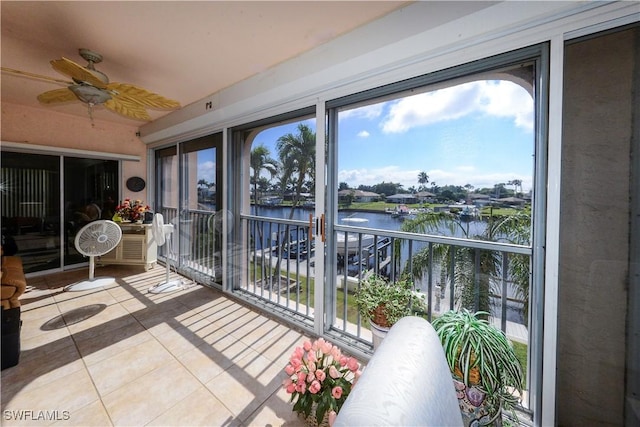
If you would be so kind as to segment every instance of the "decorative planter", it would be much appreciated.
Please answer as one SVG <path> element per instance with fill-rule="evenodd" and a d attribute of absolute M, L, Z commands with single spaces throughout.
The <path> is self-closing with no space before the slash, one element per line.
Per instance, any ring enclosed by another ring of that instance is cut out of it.
<path fill-rule="evenodd" d="M 371 312 L 372 323 L 374 323 L 380 327 L 387 328 L 388 331 L 391 326 L 388 322 L 386 315 L 384 313 L 385 304 L 381 304 Z"/>
<path fill-rule="evenodd" d="M 372 335 L 373 342 L 373 346 L 374 350 L 378 348 L 388 332 L 390 328 L 385 327 L 378 325 L 371 321 L 370 323 Z"/>
<path fill-rule="evenodd" d="M 329 411 L 326 412 L 323 418 L 319 424 L 318 424 L 316 416 L 316 406 L 315 402 L 312 406 L 312 409 L 308 417 L 305 418 L 303 414 L 300 414 L 300 418 L 304 418 L 304 420 L 305 425 L 311 427 L 329 427 L 329 421 L 328 417 L 329 415 Z"/>
<path fill-rule="evenodd" d="M 462 416 L 463 423 L 465 427 L 489 425 L 500 427 L 502 426 L 502 420 L 500 410 L 493 420 L 490 416 L 488 407 L 486 404 L 485 395 L 481 390 L 474 386 L 468 387 L 461 381 L 454 379 L 453 380 Z"/>

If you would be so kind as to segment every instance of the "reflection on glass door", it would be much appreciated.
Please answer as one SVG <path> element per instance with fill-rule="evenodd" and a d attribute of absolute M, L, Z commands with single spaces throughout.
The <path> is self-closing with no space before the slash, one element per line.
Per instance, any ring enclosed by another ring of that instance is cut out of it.
<path fill-rule="evenodd" d="M 84 257 L 76 251 L 74 243 L 76 232 L 88 223 L 100 219 L 111 219 L 118 203 L 118 165 L 117 161 L 110 160 L 64 157 L 64 176 L 65 224 L 64 241 L 65 265 L 70 265 L 87 261 Z"/>
<path fill-rule="evenodd" d="M 26 273 L 60 269 L 65 266 L 88 261 L 75 250 L 74 243 L 76 232 L 87 223 L 99 219 L 111 219 L 119 195 L 118 177 L 118 161 L 94 159 L 64 157 L 56 155 L 3 152 L 0 187 L 2 207 L 2 238 L 6 255 L 15 254 L 21 256 Z"/>
<path fill-rule="evenodd" d="M 2 175 L 0 185 L 0 190 L 2 205 L 2 235 L 4 255 L 20 255 L 27 273 L 60 267 L 60 158 L 56 156 L 2 152 Z"/>

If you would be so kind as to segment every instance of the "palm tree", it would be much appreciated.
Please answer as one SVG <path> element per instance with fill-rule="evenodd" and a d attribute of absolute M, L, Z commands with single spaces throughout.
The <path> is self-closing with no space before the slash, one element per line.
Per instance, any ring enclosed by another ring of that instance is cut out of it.
<path fill-rule="evenodd" d="M 514 187 L 514 197 L 518 197 L 518 187 L 522 188 L 522 180 L 516 179 L 515 179 L 508 182 L 507 185 L 513 185 Z"/>
<path fill-rule="evenodd" d="M 312 182 L 315 178 L 315 156 L 316 152 L 315 139 L 315 134 L 308 125 L 301 123 L 297 126 L 298 134 L 289 133 L 278 138 L 276 145 L 280 162 L 280 169 L 278 172 L 278 179 L 282 193 L 286 192 L 290 184 L 293 188 L 294 194 L 292 207 L 290 212 L 289 219 L 293 218 L 294 213 L 296 206 L 300 203 L 300 198 L 304 185 L 308 177 Z M 277 283 L 280 287 L 280 273 L 282 265 L 282 256 L 278 255 L 276 263 L 276 266 L 272 273 L 271 281 Z M 290 242 L 290 226 L 288 223 L 285 227 L 284 239 L 279 239 L 278 243 L 282 252 L 286 249 Z"/>
<path fill-rule="evenodd" d="M 296 135 L 289 133 L 278 138 L 276 146 L 279 154 L 280 161 L 283 167 L 283 175 L 284 183 L 287 184 L 291 181 L 295 181 L 293 203 L 289 219 L 293 219 L 293 214 L 296 207 L 300 201 L 300 195 L 307 178 L 313 180 L 315 176 L 315 159 L 316 149 L 315 134 L 308 125 L 301 123 L 297 126 L 298 132 Z"/>
<path fill-rule="evenodd" d="M 474 188 L 474 186 L 468 183 L 463 187 L 467 190 L 467 203 L 470 203 L 470 194 L 471 192 Z"/>
<path fill-rule="evenodd" d="M 256 213 L 257 213 L 259 199 L 258 190 L 258 184 L 260 180 L 260 175 L 263 169 L 265 170 L 270 174 L 272 179 L 277 174 L 278 170 L 278 161 L 270 157 L 270 150 L 263 145 L 259 145 L 251 151 L 250 162 L 250 166 L 253 171 L 253 175 L 252 180 L 254 188 L 254 198 Z"/>
<path fill-rule="evenodd" d="M 269 173 L 272 179 L 278 172 L 278 161 L 270 157 L 271 154 L 269 149 L 263 145 L 259 145 L 251 151 L 250 160 L 250 166 L 253 171 L 252 182 L 253 186 L 255 214 L 258 215 L 259 203 L 260 199 L 258 189 L 262 180 L 260 176 L 262 171 L 265 170 Z M 264 242 L 263 228 L 258 226 L 258 236 L 260 242 Z M 264 263 L 261 265 L 262 273 L 261 277 L 266 277 L 266 267 Z"/>
<path fill-rule="evenodd" d="M 418 174 L 418 183 L 421 185 L 420 189 L 424 189 L 426 184 L 429 182 L 429 177 L 427 173 L 423 171 Z"/>
<path fill-rule="evenodd" d="M 430 264 L 439 265 L 443 281 L 456 285 L 456 301 L 463 307 L 471 310 L 491 312 L 490 301 L 491 279 L 499 276 L 502 269 L 502 258 L 500 252 L 460 247 L 455 248 L 450 245 L 438 244 L 433 246 L 433 252 L 428 247 L 416 253 L 411 259 L 412 275 L 416 280 L 422 278 Z M 498 219 L 492 217 L 482 235 L 470 235 L 468 224 L 463 224 L 457 216 L 446 213 L 422 213 L 412 220 L 407 220 L 403 223 L 402 231 L 425 234 L 435 232 L 439 226 L 446 225 L 453 236 L 455 229 L 461 230 L 465 238 L 469 239 L 491 241 L 505 240 L 515 244 L 529 245 L 531 221 L 530 213 L 524 212 Z M 511 255 L 507 266 L 509 275 L 517 288 L 517 294 L 524 302 L 525 311 L 524 316 L 526 320 L 529 297 L 529 257 L 521 255 Z M 401 253 L 398 247 L 396 254 Z M 449 275 L 453 269 L 453 276 Z"/>

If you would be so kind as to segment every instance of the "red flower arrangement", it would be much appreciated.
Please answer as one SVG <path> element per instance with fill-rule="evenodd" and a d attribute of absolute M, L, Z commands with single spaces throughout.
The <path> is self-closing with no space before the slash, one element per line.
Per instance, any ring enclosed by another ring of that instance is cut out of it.
<path fill-rule="evenodd" d="M 121 204 L 116 207 L 116 214 L 124 221 L 130 221 L 134 222 L 143 219 L 145 211 L 150 210 L 149 206 L 144 204 L 141 200 L 137 200 L 133 201 L 127 197 Z"/>
<path fill-rule="evenodd" d="M 321 338 L 313 342 L 305 341 L 302 347 L 296 347 L 285 369 L 288 378 L 283 381 L 283 387 L 291 396 L 291 402 L 295 401 L 293 410 L 307 418 L 314 408 L 316 420 L 319 426 L 327 413 L 330 426 L 334 420 L 352 388 L 361 374 L 359 362 L 355 358 L 344 356 L 338 347 Z"/>

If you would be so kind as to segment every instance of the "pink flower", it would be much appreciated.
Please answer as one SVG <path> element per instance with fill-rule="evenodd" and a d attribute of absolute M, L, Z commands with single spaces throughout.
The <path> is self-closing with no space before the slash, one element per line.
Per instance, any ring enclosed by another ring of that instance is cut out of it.
<path fill-rule="evenodd" d="M 332 396 L 336 399 L 340 399 L 342 395 L 343 391 L 341 387 L 339 386 L 337 386 L 332 389 Z"/>
<path fill-rule="evenodd" d="M 329 369 L 329 374 L 331 378 L 336 379 L 340 377 L 341 375 L 337 368 L 333 365 L 331 365 Z"/>
<path fill-rule="evenodd" d="M 330 411 L 328 417 L 329 425 L 332 427 L 337 417 L 337 414 L 334 410 Z"/>
<path fill-rule="evenodd" d="M 301 371 L 297 373 L 297 378 L 299 382 L 304 382 L 306 378 L 306 373 Z"/>
<path fill-rule="evenodd" d="M 308 352 L 309 351 L 312 349 L 312 343 L 308 340 L 304 342 L 303 345 L 304 350 Z"/>
<path fill-rule="evenodd" d="M 288 378 L 283 381 L 283 387 L 286 389 L 287 393 L 292 394 L 295 390 L 295 385 L 292 381 L 292 380 Z"/>
<path fill-rule="evenodd" d="M 321 382 L 323 382 L 325 380 L 326 376 L 325 372 L 323 370 L 319 369 L 318 368 L 315 372 L 315 377 Z"/>
<path fill-rule="evenodd" d="M 305 393 L 306 389 L 306 383 L 303 381 L 298 381 L 300 382 L 296 383 L 295 390 L 300 393 Z"/>
<path fill-rule="evenodd" d="M 285 369 L 286 374 L 290 376 L 295 372 L 295 368 L 290 364 L 286 366 Z"/>
<path fill-rule="evenodd" d="M 344 367 L 345 366 L 347 365 L 348 359 L 346 356 L 341 356 L 339 361 L 340 365 Z"/>
<path fill-rule="evenodd" d="M 354 358 L 350 357 L 347 362 L 347 366 L 350 371 L 354 372 L 358 370 L 359 369 L 359 365 L 358 361 Z"/>
<path fill-rule="evenodd" d="M 316 365 L 317 364 L 313 362 L 315 361 L 310 361 L 308 364 L 308 368 L 309 372 L 313 372 L 317 369 Z"/>
<path fill-rule="evenodd" d="M 315 352 L 309 352 L 308 354 L 307 352 L 306 360 L 310 362 L 314 362 L 318 360 L 317 359 Z"/>
<path fill-rule="evenodd" d="M 334 360 L 339 360 L 341 356 L 341 352 L 339 348 L 340 347 L 334 346 L 331 351 L 331 356 L 332 356 Z"/>
<path fill-rule="evenodd" d="M 321 390 L 321 386 L 319 381 L 315 380 L 311 383 L 309 390 L 312 394 L 316 394 Z"/>
<path fill-rule="evenodd" d="M 322 352 L 322 353 L 326 355 L 330 353 L 333 347 L 334 346 L 330 343 L 325 341 L 320 345 L 320 349 Z"/>
<path fill-rule="evenodd" d="M 292 357 L 290 360 L 290 364 L 296 369 L 297 369 L 302 365 L 302 361 L 301 359 L 296 357 Z"/>

